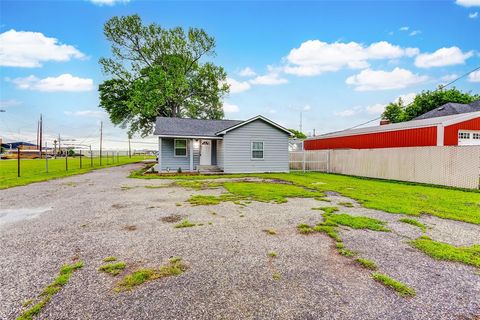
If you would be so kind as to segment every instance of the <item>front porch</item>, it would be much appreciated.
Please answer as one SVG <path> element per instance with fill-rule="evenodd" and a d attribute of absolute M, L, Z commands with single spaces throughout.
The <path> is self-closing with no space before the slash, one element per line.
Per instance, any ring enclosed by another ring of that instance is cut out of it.
<path fill-rule="evenodd" d="M 219 163 L 219 158 L 223 158 L 221 151 L 222 140 L 220 138 L 192 137 L 159 137 L 159 145 L 158 162 L 154 169 L 159 172 L 187 172 L 218 173 L 223 171 L 222 167 Z"/>

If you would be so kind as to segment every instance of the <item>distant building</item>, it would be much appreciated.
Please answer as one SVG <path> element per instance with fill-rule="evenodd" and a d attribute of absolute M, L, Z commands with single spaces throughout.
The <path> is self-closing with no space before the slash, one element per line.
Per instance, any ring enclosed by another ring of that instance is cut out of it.
<path fill-rule="evenodd" d="M 310 150 L 333 149 L 362 149 L 408 147 L 435 146 L 455 146 L 476 145 L 480 146 L 480 110 L 475 112 L 457 113 L 450 115 L 435 117 L 429 117 L 422 119 L 415 119 L 411 121 L 340 131 L 309 138 L 304 141 L 304 150 Z M 460 111 L 456 106 L 447 105 L 444 109 L 440 110 L 436 109 L 436 113 Z"/>
<path fill-rule="evenodd" d="M 451 103 L 447 103 L 443 105 L 425 113 L 413 119 L 415 120 L 419 120 L 431 118 L 440 117 L 459 114 L 474 112 L 480 111 L 480 99 L 469 104 Z"/>

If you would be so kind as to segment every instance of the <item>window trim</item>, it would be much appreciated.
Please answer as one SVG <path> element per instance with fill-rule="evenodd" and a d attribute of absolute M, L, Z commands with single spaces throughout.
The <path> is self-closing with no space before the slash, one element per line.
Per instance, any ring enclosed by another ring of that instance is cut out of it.
<path fill-rule="evenodd" d="M 173 156 L 177 158 L 186 158 L 188 155 L 188 139 L 174 139 L 174 152 Z M 176 146 L 176 142 L 178 141 L 185 141 L 185 148 L 177 148 Z M 177 155 L 176 152 L 177 149 L 185 149 L 185 155 Z"/>
<path fill-rule="evenodd" d="M 251 160 L 257 161 L 261 161 L 265 159 L 265 142 L 262 140 L 252 140 L 251 143 L 251 147 L 250 154 Z M 254 158 L 253 155 L 253 151 L 262 151 L 262 158 Z M 255 149 L 253 147 L 254 143 L 258 143 L 261 142 L 262 144 L 262 148 L 261 150 L 257 149 L 253 150 Z"/>

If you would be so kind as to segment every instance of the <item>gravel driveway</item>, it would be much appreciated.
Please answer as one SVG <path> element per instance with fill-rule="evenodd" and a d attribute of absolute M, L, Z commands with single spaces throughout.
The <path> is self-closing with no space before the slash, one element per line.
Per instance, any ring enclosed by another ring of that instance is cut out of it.
<path fill-rule="evenodd" d="M 373 217 L 388 221 L 389 233 L 345 229 L 340 232 L 346 247 L 378 263 L 380 271 L 413 287 L 418 295 L 413 298 L 403 298 L 371 279 L 369 272 L 337 253 L 333 241 L 324 234 L 301 235 L 296 232 L 296 224 L 321 222 L 321 212 L 310 209 L 326 204 L 312 199 L 291 199 L 285 204 L 252 203 L 244 208 L 229 202 L 213 206 L 191 206 L 184 202 L 193 194 L 219 194 L 221 190 L 192 191 L 177 187 L 145 188 L 170 183 L 165 180 L 143 180 L 126 178 L 130 171 L 140 165 L 127 165 L 74 176 L 0 191 L 0 319 L 14 319 L 23 311 L 22 302 L 35 297 L 55 278 L 61 266 L 76 259 L 84 260 L 85 266 L 74 273 L 69 282 L 45 307 L 38 319 L 395 319 L 478 319 L 480 315 L 480 275 L 477 269 L 457 263 L 435 261 L 406 244 L 407 240 L 422 235 L 417 227 L 398 222 L 402 216 L 362 208 L 356 204 L 353 208 L 342 207 L 342 212 Z M 106 256 L 115 256 L 132 268 L 161 266 L 172 256 L 181 256 L 189 268 L 182 275 L 148 282 L 129 292 L 117 293 L 112 290 L 119 278 L 97 272 Z M 458 245 L 480 244 L 480 226 L 430 217 L 417 219 L 433 228 L 426 232 L 432 239 Z M 165 222 L 161 218 L 177 214 L 203 226 L 175 229 L 173 223 Z M 331 194 L 332 205 L 351 200 Z M 268 251 L 275 251 L 279 256 L 273 259 L 267 256 Z M 276 229 L 277 235 L 268 235 L 264 229 Z M 273 280 L 273 274 L 279 274 L 281 279 Z"/>

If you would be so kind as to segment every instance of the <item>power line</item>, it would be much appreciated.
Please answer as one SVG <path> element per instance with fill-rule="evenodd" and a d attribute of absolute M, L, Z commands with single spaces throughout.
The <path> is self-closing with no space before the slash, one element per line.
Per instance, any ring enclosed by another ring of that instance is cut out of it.
<path fill-rule="evenodd" d="M 438 88 L 432 91 L 432 92 L 436 92 L 443 89 L 443 88 L 447 87 L 452 84 L 461 79 L 478 70 L 480 70 L 480 66 L 479 66 L 460 76 L 455 79 L 444 85 L 439 86 Z M 380 116 L 376 118 L 360 124 L 354 126 L 346 129 L 344 130 L 349 130 L 354 129 L 361 126 L 365 125 L 374 121 L 377 121 L 381 119 L 382 117 Z M 407 105 L 402 108 L 405 109 L 411 105 L 412 105 L 414 101 L 413 101 Z"/>

